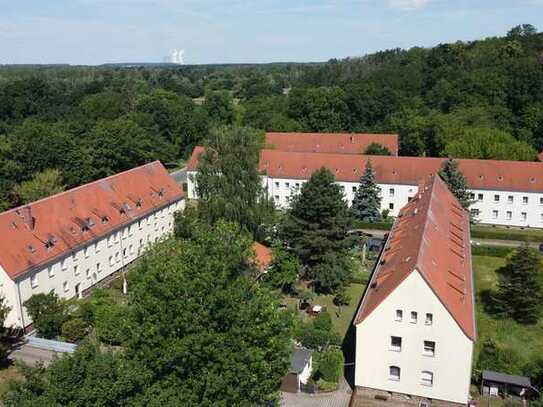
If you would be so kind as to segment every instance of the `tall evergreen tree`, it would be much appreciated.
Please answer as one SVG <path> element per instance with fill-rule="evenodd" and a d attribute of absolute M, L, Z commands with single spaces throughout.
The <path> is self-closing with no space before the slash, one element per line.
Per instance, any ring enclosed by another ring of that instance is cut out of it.
<path fill-rule="evenodd" d="M 333 175 L 329 170 L 322 168 L 313 174 L 308 182 L 304 184 L 299 195 L 295 196 L 283 223 L 282 231 L 285 239 L 298 256 L 303 265 L 309 268 L 308 277 L 315 279 L 316 287 L 324 291 L 333 290 L 348 280 L 350 273 L 343 269 L 340 276 L 337 272 L 340 267 L 331 267 L 331 259 L 337 260 L 337 264 L 344 264 L 343 257 L 352 244 L 352 240 L 346 234 L 352 224 L 352 220 L 340 186 L 336 183 Z M 339 275 L 324 277 L 327 272 Z"/>
<path fill-rule="evenodd" d="M 470 194 L 467 189 L 467 184 L 464 175 L 458 168 L 458 162 L 452 158 L 448 158 L 443 164 L 439 174 L 450 190 L 459 201 L 464 209 L 468 210 L 473 202 L 470 197 Z"/>
<path fill-rule="evenodd" d="M 380 210 L 381 204 L 380 189 L 377 184 L 375 178 L 375 172 L 370 161 L 367 161 L 364 173 L 360 179 L 360 183 L 354 197 L 351 210 L 355 217 L 365 222 L 377 222 L 383 219 Z"/>
<path fill-rule="evenodd" d="M 521 323 L 529 324 L 538 322 L 541 310 L 541 303 L 543 299 L 543 289 L 540 277 L 543 272 L 543 265 L 541 257 L 537 252 L 525 245 L 523 245 L 516 250 L 505 266 L 501 271 L 501 277 L 499 283 L 497 295 L 495 296 L 497 309 L 502 315 L 512 318 Z"/>

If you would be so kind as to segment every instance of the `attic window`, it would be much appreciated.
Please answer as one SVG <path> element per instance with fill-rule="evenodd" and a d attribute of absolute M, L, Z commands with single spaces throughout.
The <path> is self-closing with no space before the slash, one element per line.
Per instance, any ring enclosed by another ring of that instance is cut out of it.
<path fill-rule="evenodd" d="M 82 225 L 81 228 L 81 232 L 83 232 L 84 233 L 89 231 L 89 227 L 86 225 Z"/>
<path fill-rule="evenodd" d="M 503 181 L 503 176 L 499 175 L 501 176 L 498 176 L 498 181 Z"/>
<path fill-rule="evenodd" d="M 109 218 L 107 216 L 103 216 L 101 219 L 102 224 L 105 224 L 109 222 Z"/>
<path fill-rule="evenodd" d="M 535 183 L 536 179 L 533 177 L 531 178 L 530 179 L 530 183 Z"/>
<path fill-rule="evenodd" d="M 123 203 L 123 208 L 125 212 L 130 211 L 132 210 L 131 206 L 127 203 Z"/>
<path fill-rule="evenodd" d="M 142 206 L 142 199 L 138 199 L 136 203 L 136 207 L 138 208 L 141 208 Z"/>
<path fill-rule="evenodd" d="M 89 228 L 93 227 L 95 224 L 93 220 L 89 217 L 85 218 L 85 225 Z"/>
<path fill-rule="evenodd" d="M 164 188 L 161 188 L 158 194 L 161 199 L 164 195 Z"/>
<path fill-rule="evenodd" d="M 483 175 L 479 175 L 479 179 L 482 180 L 484 178 Z"/>
<path fill-rule="evenodd" d="M 10 225 L 12 229 L 17 229 L 17 225 L 15 221 L 12 221 Z"/>
<path fill-rule="evenodd" d="M 45 245 L 44 245 L 47 250 L 49 250 L 53 248 L 55 244 L 55 242 L 54 238 L 49 238 L 45 243 Z"/>
<path fill-rule="evenodd" d="M 27 248 L 31 253 L 35 253 L 36 250 L 34 246 L 32 245 L 28 245 Z"/>

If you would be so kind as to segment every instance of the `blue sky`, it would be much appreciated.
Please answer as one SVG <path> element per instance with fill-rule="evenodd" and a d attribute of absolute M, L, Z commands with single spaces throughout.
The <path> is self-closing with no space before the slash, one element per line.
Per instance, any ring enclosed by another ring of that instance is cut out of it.
<path fill-rule="evenodd" d="M 52 63 L 97 64 L 108 62 L 159 62 L 174 49 L 184 49 L 186 63 L 213 63 L 293 61 L 323 61 L 335 57 L 356 56 L 379 50 L 398 47 L 429 46 L 458 39 L 467 40 L 503 34 L 514 25 L 530 22 L 543 32 L 543 0 L 237 0 L 0 0 L 0 63 Z"/>

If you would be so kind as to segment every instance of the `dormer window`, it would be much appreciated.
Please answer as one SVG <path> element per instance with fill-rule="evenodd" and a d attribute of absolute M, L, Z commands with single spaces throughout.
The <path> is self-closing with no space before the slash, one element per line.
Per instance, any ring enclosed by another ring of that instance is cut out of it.
<path fill-rule="evenodd" d="M 136 203 L 136 207 L 138 208 L 141 208 L 142 206 L 142 199 L 138 199 Z"/>
<path fill-rule="evenodd" d="M 164 195 L 164 188 L 161 188 L 159 192 L 158 193 L 158 194 L 161 199 Z"/>
<path fill-rule="evenodd" d="M 102 224 L 107 224 L 109 222 L 109 218 L 107 216 L 103 216 L 101 219 Z"/>
<path fill-rule="evenodd" d="M 93 227 L 95 224 L 93 220 L 89 217 L 85 218 L 85 225 L 89 228 Z"/>
<path fill-rule="evenodd" d="M 55 244 L 56 240 L 52 235 L 51 237 L 49 237 L 47 241 L 46 241 L 44 245 L 47 250 L 49 250 L 53 248 Z"/>
<path fill-rule="evenodd" d="M 83 225 L 82 227 L 81 225 L 81 231 L 84 233 L 89 231 L 89 227 L 87 225 Z"/>
<path fill-rule="evenodd" d="M 131 206 L 127 203 L 123 203 L 122 207 L 123 213 L 125 213 L 132 210 Z"/>
<path fill-rule="evenodd" d="M 34 246 L 32 245 L 28 245 L 27 248 L 28 249 L 30 253 L 35 253 L 36 250 Z"/>

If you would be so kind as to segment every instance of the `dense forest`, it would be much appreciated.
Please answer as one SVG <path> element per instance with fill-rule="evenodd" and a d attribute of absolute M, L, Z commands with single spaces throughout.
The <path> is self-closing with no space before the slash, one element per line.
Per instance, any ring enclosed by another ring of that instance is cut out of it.
<path fill-rule="evenodd" d="M 529 24 L 512 28 L 504 37 L 439 45 L 433 48 L 394 49 L 356 58 L 333 60 L 320 64 L 295 64 L 125 67 L 13 66 L 0 67 L 0 209 L 4 209 L 157 159 L 165 163 L 178 163 L 189 155 L 193 146 L 204 141 L 213 127 L 236 124 L 265 130 L 292 131 L 395 132 L 400 134 L 402 155 L 534 160 L 543 147 L 543 35 Z"/>

